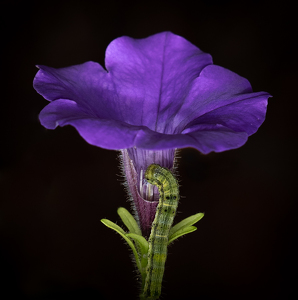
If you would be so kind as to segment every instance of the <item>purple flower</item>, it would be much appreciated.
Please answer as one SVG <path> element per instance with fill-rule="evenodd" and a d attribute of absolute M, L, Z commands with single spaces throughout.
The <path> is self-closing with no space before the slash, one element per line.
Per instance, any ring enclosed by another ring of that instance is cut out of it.
<path fill-rule="evenodd" d="M 41 124 L 50 130 L 58 126 L 73 125 L 87 142 L 93 145 L 107 149 L 122 150 L 124 164 L 129 186 L 136 208 L 143 233 L 147 234 L 154 216 L 158 191 L 143 182 L 143 175 L 147 167 L 153 162 L 172 170 L 176 148 L 193 147 L 206 154 L 212 151 L 219 152 L 240 147 L 247 141 L 248 136 L 255 133 L 264 120 L 269 94 L 265 92 L 253 92 L 248 80 L 222 67 L 213 65 L 211 57 L 183 38 L 168 32 L 163 32 L 144 39 L 133 39 L 129 37 L 120 37 L 111 42 L 107 49 L 105 58 L 106 70 L 97 63 L 91 62 L 60 69 L 41 66 L 34 80 L 34 89 L 50 102 L 40 113 Z"/>

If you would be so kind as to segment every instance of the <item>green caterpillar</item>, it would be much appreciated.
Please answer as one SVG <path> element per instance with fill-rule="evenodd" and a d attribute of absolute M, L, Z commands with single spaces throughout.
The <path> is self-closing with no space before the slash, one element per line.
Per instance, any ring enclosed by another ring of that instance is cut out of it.
<path fill-rule="evenodd" d="M 169 238 L 169 233 L 173 223 L 177 208 L 179 199 L 179 190 L 177 181 L 171 172 L 167 169 L 156 164 L 152 164 L 146 169 L 145 178 L 149 183 L 157 186 L 159 191 L 159 203 L 156 210 L 155 218 L 153 222 L 150 236 L 148 241 L 149 245 L 148 254 L 148 262 L 146 270 L 146 277 L 143 295 L 145 298 L 152 299 L 158 299 L 161 292 L 161 285 L 164 272 L 164 268 L 167 255 L 167 250 Z"/>

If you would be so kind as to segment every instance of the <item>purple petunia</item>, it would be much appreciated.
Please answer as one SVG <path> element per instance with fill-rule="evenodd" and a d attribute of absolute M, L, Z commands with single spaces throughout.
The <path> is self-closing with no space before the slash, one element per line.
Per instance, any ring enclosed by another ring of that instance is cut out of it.
<path fill-rule="evenodd" d="M 248 80 L 222 67 L 213 65 L 211 56 L 203 52 L 185 39 L 170 32 L 163 32 L 144 39 L 135 39 L 128 37 L 120 37 L 111 42 L 107 49 L 105 58 L 106 70 L 99 63 L 89 62 L 65 68 L 56 69 L 40 65 L 34 80 L 34 89 L 50 102 L 40 113 L 41 124 L 51 130 L 58 126 L 73 125 L 82 137 L 90 144 L 107 149 L 122 150 L 124 167 L 143 233 L 148 234 L 155 211 L 158 192 L 143 181 L 144 172 L 151 163 L 156 163 L 169 169 L 173 168 L 175 148 L 193 147 L 206 154 L 212 151 L 219 152 L 240 147 L 247 141 L 247 137 L 255 133 L 264 120 L 269 94 L 265 92 L 253 92 Z"/>

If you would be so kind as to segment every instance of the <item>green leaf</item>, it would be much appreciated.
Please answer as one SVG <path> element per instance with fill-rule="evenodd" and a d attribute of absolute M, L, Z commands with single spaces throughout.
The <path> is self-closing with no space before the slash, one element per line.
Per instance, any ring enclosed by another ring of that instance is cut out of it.
<path fill-rule="evenodd" d="M 169 239 L 168 244 L 169 244 L 175 240 L 176 239 L 184 235 L 192 232 L 198 229 L 196 228 L 198 227 L 192 226 L 188 226 L 190 227 L 184 227 L 177 231 L 169 237 Z"/>
<path fill-rule="evenodd" d="M 142 268 L 138 253 L 133 243 L 126 235 L 125 231 L 120 227 L 118 225 L 107 219 L 101 219 L 101 222 L 106 226 L 114 230 L 123 237 L 128 244 L 131 248 L 135 257 L 136 262 L 138 269 L 139 267 L 140 272 L 142 272 Z"/>
<path fill-rule="evenodd" d="M 144 255 L 144 254 L 147 255 L 149 246 L 148 241 L 142 236 L 137 234 L 131 233 L 129 233 L 125 235 L 133 239 L 138 245 L 140 249 L 141 254 Z"/>
<path fill-rule="evenodd" d="M 101 219 L 101 221 L 103 224 L 109 228 L 113 229 L 114 230 L 120 234 L 121 236 L 124 235 L 125 237 L 126 233 L 120 226 L 119 226 L 113 222 L 107 219 Z"/>
<path fill-rule="evenodd" d="M 186 227 L 188 227 L 196 223 L 201 219 L 203 218 L 204 214 L 205 213 L 198 213 L 196 214 L 191 216 L 185 219 L 178 223 L 170 229 L 169 236 L 169 240 L 170 240 L 172 235 L 173 235 L 178 231 Z"/>
<path fill-rule="evenodd" d="M 142 236 L 133 233 L 129 233 L 125 235 L 133 239 L 134 239 L 135 242 L 140 254 L 140 261 L 141 269 L 139 268 L 141 274 L 142 280 L 142 284 L 146 283 L 145 282 L 146 276 L 146 269 L 148 261 L 148 251 L 149 245 L 147 240 Z"/>
<path fill-rule="evenodd" d="M 128 229 L 130 233 L 133 233 L 141 236 L 142 234 L 140 229 L 135 219 L 134 218 L 125 208 L 121 207 L 116 211 Z"/>

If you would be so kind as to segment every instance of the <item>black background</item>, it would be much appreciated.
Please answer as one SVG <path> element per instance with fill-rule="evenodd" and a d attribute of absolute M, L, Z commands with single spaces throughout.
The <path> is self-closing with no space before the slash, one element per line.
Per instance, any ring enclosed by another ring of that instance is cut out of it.
<path fill-rule="evenodd" d="M 249 79 L 255 91 L 266 91 L 273 95 L 269 102 L 266 120 L 257 133 L 250 137 L 246 145 L 238 149 L 205 156 L 193 149 L 185 149 L 180 152 L 179 168 L 182 198 L 179 205 L 177 221 L 202 210 L 206 216 L 199 222 L 197 231 L 181 239 L 170 248 L 163 285 L 163 299 L 297 299 L 297 289 L 293 289 L 298 277 L 294 274 L 297 253 L 295 220 L 296 214 L 297 126 L 297 51 L 296 10 L 284 1 L 197 1 L 192 5 L 187 1 L 108 1 L 12 1 L 1 6 L 2 31 L 1 38 L 1 70 L 2 80 L 1 97 L 0 246 L 0 272 L 4 278 L 0 282 L 0 299 L 137 299 L 138 285 L 127 247 L 120 238 L 100 222 L 101 217 L 120 222 L 115 210 L 120 206 L 130 207 L 122 186 L 117 152 L 97 148 L 86 143 L 72 127 L 58 128 L 52 132 L 39 125 L 38 113 L 48 103 L 32 88 L 32 81 L 37 71 L 35 64 L 42 64 L 54 67 L 63 67 L 91 60 L 104 64 L 105 49 L 112 40 L 123 35 L 141 38 L 163 31 L 169 30 L 184 37 L 204 51 L 212 54 L 215 63 L 231 70 Z"/>

